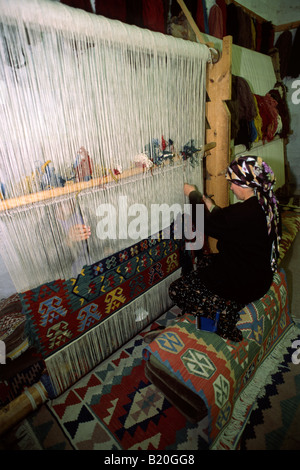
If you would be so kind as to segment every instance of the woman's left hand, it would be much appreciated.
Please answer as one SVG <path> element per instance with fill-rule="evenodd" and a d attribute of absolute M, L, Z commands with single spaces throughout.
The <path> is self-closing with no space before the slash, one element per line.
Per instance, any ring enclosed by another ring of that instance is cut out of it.
<path fill-rule="evenodd" d="M 71 242 L 75 242 L 79 241 L 86 240 L 90 237 L 91 233 L 90 227 L 87 226 L 83 224 L 77 224 L 72 227 L 69 231 L 68 235 L 69 239 Z"/>

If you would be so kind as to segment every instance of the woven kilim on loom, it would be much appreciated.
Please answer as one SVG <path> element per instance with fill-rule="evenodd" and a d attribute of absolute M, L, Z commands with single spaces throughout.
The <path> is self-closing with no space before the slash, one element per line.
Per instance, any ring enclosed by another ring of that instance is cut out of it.
<path fill-rule="evenodd" d="M 171 226 L 171 234 L 169 229 L 160 231 L 157 235 L 143 240 L 90 266 L 85 266 L 77 277 L 66 280 L 56 280 L 20 294 L 24 311 L 27 316 L 27 330 L 31 341 L 38 349 L 45 359 L 78 338 L 110 316 L 120 310 L 138 297 L 176 271 L 179 267 L 181 241 L 172 238 L 173 231 Z M 163 238 L 167 233 L 171 238 Z"/>

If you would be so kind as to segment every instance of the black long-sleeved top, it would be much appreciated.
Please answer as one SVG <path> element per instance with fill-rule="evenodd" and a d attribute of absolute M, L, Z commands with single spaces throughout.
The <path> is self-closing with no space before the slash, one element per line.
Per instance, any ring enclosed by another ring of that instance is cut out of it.
<path fill-rule="evenodd" d="M 224 208 L 215 207 L 211 212 L 205 210 L 204 227 L 205 234 L 217 239 L 217 248 L 218 252 L 214 257 L 212 264 L 206 268 L 199 271 L 199 278 L 204 284 L 218 294 L 226 298 L 239 301 L 245 305 L 262 297 L 268 290 L 272 282 L 273 275 L 270 262 L 273 237 L 268 235 L 266 217 L 264 212 L 258 201 L 257 197 L 253 196 L 243 202 L 236 203 Z M 191 205 L 203 202 L 201 194 L 194 190 L 190 195 Z"/>

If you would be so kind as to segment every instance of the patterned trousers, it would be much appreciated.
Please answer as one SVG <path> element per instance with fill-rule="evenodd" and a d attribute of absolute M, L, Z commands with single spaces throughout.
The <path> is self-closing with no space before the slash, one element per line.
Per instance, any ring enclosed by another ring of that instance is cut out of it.
<path fill-rule="evenodd" d="M 218 310 L 220 314 L 216 333 L 223 338 L 237 342 L 243 339 L 241 331 L 235 326 L 240 317 L 239 312 L 244 306 L 244 305 L 233 300 L 226 299 L 218 295 L 208 288 L 205 285 L 199 278 L 199 271 L 208 265 L 211 261 L 213 255 L 205 254 L 198 261 L 198 265 L 197 269 L 179 278 L 170 285 L 169 291 L 169 295 L 172 301 L 182 310 L 182 314 L 188 313 L 198 317 L 198 315 L 215 320 Z"/>

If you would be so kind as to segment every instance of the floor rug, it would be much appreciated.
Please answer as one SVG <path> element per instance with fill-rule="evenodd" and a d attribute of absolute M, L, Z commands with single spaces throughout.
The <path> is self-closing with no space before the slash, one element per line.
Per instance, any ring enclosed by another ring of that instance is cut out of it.
<path fill-rule="evenodd" d="M 44 405 L 41 416 L 41 410 L 36 412 L 19 427 L 18 432 L 19 439 L 17 445 L 19 449 L 28 449 L 30 445 L 44 450 L 55 449 L 96 450 L 187 450 L 194 451 L 208 449 L 207 429 L 208 425 L 207 418 L 196 424 L 190 423 L 156 388 L 145 376 L 142 351 L 145 346 L 146 335 L 176 318 L 176 311 L 172 309 L 145 331 L 140 334 L 60 396 Z M 28 440 L 20 438 L 26 434 Z"/>
<path fill-rule="evenodd" d="M 31 414 L 28 418 L 24 420 L 0 439 L 0 450 L 12 451 L 39 450 L 55 451 L 68 450 L 74 450 L 73 446 L 46 405 L 41 405 L 43 406 Z"/>
<path fill-rule="evenodd" d="M 185 449 L 195 450 L 207 448 L 206 435 L 207 421 L 194 425 L 188 422 L 149 381 L 145 375 L 142 353 L 145 343 L 143 333 L 136 337 L 123 348 L 102 364 L 68 391 L 53 401 L 50 409 L 74 447 L 79 450 L 101 449 L 110 450 L 158 450 Z M 167 323 L 175 317 L 172 312 L 168 312 L 163 321 Z M 151 329 L 156 328 L 159 324 L 154 324 Z"/>
<path fill-rule="evenodd" d="M 195 451 L 208 449 L 207 429 L 209 424 L 207 418 L 196 424 L 190 423 L 145 377 L 142 351 L 150 331 L 155 332 L 160 327 L 166 325 L 176 317 L 176 309 L 171 309 L 168 313 L 149 327 L 60 396 L 44 405 L 15 428 L 0 446 L 1 449 L 24 450 L 104 450 L 108 451 L 129 450 L 144 450 Z M 299 449 L 300 439 L 299 435 L 300 385 L 300 364 L 293 364 L 292 358 L 300 360 L 300 351 L 296 357 L 297 350 L 290 348 L 285 356 L 276 373 L 272 374 L 272 380 L 266 387 L 263 395 L 259 397 L 240 441 L 239 449 Z"/>
<path fill-rule="evenodd" d="M 256 407 L 252 412 L 249 420 L 246 426 L 240 442 L 239 450 L 300 450 L 300 333 L 298 337 L 292 344 L 280 365 L 276 373 L 273 374 L 271 382 L 265 387 L 265 391 L 257 400 Z"/>

